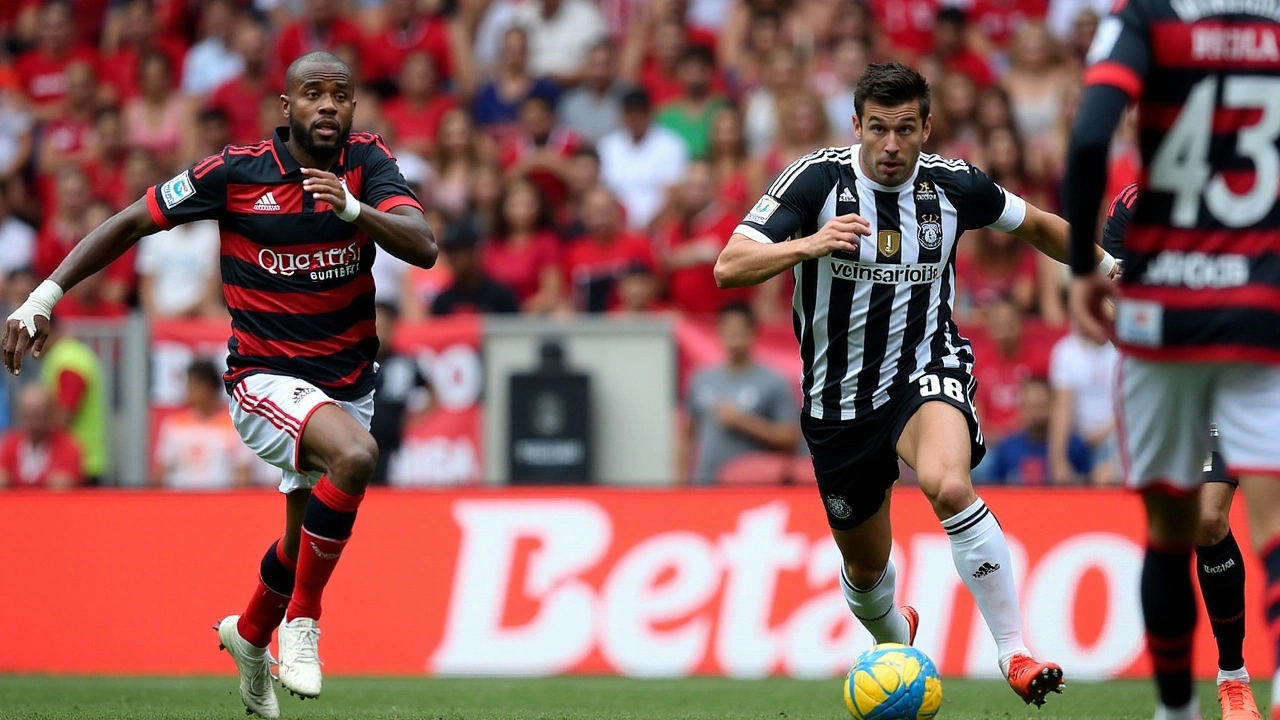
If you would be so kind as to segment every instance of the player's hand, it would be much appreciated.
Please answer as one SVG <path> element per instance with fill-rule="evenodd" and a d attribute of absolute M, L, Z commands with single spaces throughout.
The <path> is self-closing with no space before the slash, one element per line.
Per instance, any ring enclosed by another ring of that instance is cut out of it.
<path fill-rule="evenodd" d="M 731 430 L 736 430 L 743 413 L 734 404 L 727 402 L 722 402 L 716 405 L 715 412 L 717 419 L 724 428 Z"/>
<path fill-rule="evenodd" d="M 19 312 L 15 311 L 6 321 L 3 339 L 1 345 L 5 368 L 13 375 L 20 375 L 23 358 L 27 352 L 31 351 L 34 357 L 39 358 L 49 334 L 50 328 L 49 319 L 43 315 L 34 315 L 31 319 L 35 326 L 34 336 L 24 320 L 17 317 Z"/>
<path fill-rule="evenodd" d="M 1096 272 L 1085 276 L 1074 277 L 1070 286 L 1069 305 L 1071 316 L 1082 334 L 1097 343 L 1104 343 L 1111 340 L 1114 328 L 1112 313 L 1108 307 L 1115 292 L 1113 281 Z"/>
<path fill-rule="evenodd" d="M 301 171 L 304 177 L 303 186 L 304 191 L 311 194 L 315 200 L 325 202 L 332 206 L 335 212 L 341 213 L 346 210 L 346 191 L 342 183 L 335 174 L 325 171 L 309 168 L 302 168 Z"/>
<path fill-rule="evenodd" d="M 805 253 L 808 258 L 813 259 L 824 257 L 836 252 L 857 252 L 859 238 L 870 234 L 870 226 L 867 220 L 856 214 L 833 217 L 815 234 L 805 239 L 806 243 Z"/>

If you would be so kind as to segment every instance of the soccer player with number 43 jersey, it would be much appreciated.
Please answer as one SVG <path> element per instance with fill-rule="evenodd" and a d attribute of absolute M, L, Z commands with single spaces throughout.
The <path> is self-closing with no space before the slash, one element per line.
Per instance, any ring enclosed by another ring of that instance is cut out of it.
<path fill-rule="evenodd" d="M 1192 682 L 1192 640 L 1197 616 L 1190 564 L 1200 516 L 1202 460 L 1208 454 L 1211 424 L 1218 428 L 1217 444 L 1229 476 L 1238 478 L 1246 501 L 1252 538 L 1267 571 L 1267 624 L 1280 659 L 1280 451 L 1276 435 L 1280 413 L 1280 4 L 1253 0 L 1117 0 L 1110 16 L 1101 21 L 1088 55 L 1085 91 L 1069 144 L 1064 200 L 1072 227 L 1071 313 L 1084 333 L 1101 342 L 1113 336 L 1121 353 L 1117 424 L 1127 483 L 1142 492 L 1147 518 L 1147 542 L 1141 580 L 1141 599 L 1158 694 L 1158 720 L 1195 720 L 1199 715 Z M 1124 110 L 1136 102 L 1144 170 L 1124 242 L 1125 267 L 1112 321 L 1104 302 L 1114 289 L 1098 276 L 1089 260 L 1105 178 L 1109 143 Z M 1218 676 L 1225 718 L 1257 718 L 1244 667 Z M 1280 718 L 1273 693 L 1272 719 Z"/>
<path fill-rule="evenodd" d="M 377 135 L 350 132 L 356 103 L 350 69 L 332 54 L 312 53 L 298 59 L 288 68 L 281 106 L 288 123 L 269 140 L 252 146 L 231 146 L 164 183 L 90 233 L 8 319 L 3 339 L 4 366 L 17 375 L 28 349 L 38 358 L 48 335 L 50 313 L 63 292 L 107 266 L 141 237 L 180 224 L 209 218 L 220 221 L 222 287 L 233 325 L 225 384 L 232 397 L 230 412 L 241 438 L 259 456 L 281 469 L 286 508 L 284 536 L 271 544 L 261 562 L 257 585 L 243 614 L 226 617 L 215 626 L 222 646 L 232 655 L 240 673 L 240 694 L 248 711 L 269 719 L 280 716 L 266 648 L 279 627 L 279 681 L 300 698 L 318 697 L 322 686 L 318 646 L 322 593 L 352 533 L 358 507 L 375 470 L 379 449 L 369 432 L 377 349 L 372 268 L 376 245 L 416 266 L 430 268 L 438 255 L 433 234 L 395 162 Z"/>
<path fill-rule="evenodd" d="M 912 608 L 896 606 L 889 512 L 890 488 L 897 479 L 899 457 L 911 467 L 950 539 L 954 563 L 996 640 L 1000 667 L 1014 691 L 1027 702 L 1042 706 L 1048 693 L 1061 691 L 1063 674 L 1059 665 L 1034 660 L 1023 641 L 1020 611 L 1007 543 L 992 511 L 975 494 L 969 474 L 986 452 L 974 407 L 973 351 L 952 320 L 957 239 L 967 230 L 988 227 L 1015 235 L 1060 262 L 1067 259 L 1068 224 L 1011 194 L 969 163 L 920 153 L 931 127 L 929 87 L 920 73 L 898 63 L 870 64 L 856 85 L 854 126 L 859 145 L 815 151 L 785 169 L 737 228 L 718 260 L 714 273 L 721 288 L 753 285 L 791 269 L 795 277 L 794 324 L 804 365 L 802 430 L 810 450 L 829 525 L 842 555 L 841 584 L 850 609 L 878 642 L 912 643 L 919 617 Z M 1110 275 L 1117 268 L 1114 258 L 1095 247 L 1092 262 Z"/>

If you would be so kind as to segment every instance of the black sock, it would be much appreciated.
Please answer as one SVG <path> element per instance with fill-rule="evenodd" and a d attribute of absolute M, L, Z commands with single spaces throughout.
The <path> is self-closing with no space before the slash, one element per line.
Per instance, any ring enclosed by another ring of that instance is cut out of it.
<path fill-rule="evenodd" d="M 1197 546 L 1195 550 L 1198 582 L 1217 645 L 1219 668 L 1223 670 L 1237 670 L 1244 666 L 1242 649 L 1245 633 L 1245 569 L 1240 549 L 1232 533 L 1228 531 L 1224 539 L 1211 546 Z"/>
<path fill-rule="evenodd" d="M 1265 609 L 1268 631 L 1272 640 L 1276 661 L 1280 664 L 1280 537 L 1271 540 L 1265 547 L 1262 559 L 1265 569 L 1267 578 L 1266 593 L 1267 603 Z"/>
<path fill-rule="evenodd" d="M 1160 703 L 1166 707 L 1178 708 L 1186 706 L 1192 700 L 1192 643 L 1197 614 L 1190 570 L 1191 548 L 1163 549 L 1147 545 L 1141 580 L 1141 596 L 1148 647 L 1153 663 Z"/>

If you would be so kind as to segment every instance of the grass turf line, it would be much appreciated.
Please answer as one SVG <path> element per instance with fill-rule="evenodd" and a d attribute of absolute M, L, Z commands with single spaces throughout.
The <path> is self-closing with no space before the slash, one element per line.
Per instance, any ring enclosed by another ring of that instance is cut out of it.
<path fill-rule="evenodd" d="M 596 677 L 569 677 L 545 679 L 390 679 L 327 677 L 323 696 L 317 700 L 301 701 L 278 690 L 282 718 L 403 720 L 848 720 L 838 680 L 813 682 L 782 679 L 743 681 L 703 678 L 675 680 L 638 680 Z M 0 676 L 0 718 L 7 720 L 238 720 L 244 717 L 234 678 L 136 678 Z M 1150 720 L 1153 714 L 1153 689 L 1148 681 L 1069 682 L 1064 695 L 1054 695 L 1040 712 L 1020 702 L 1002 681 L 944 680 L 944 704 L 938 720 L 1002 720 L 1008 718 L 1095 720 Z M 1211 681 L 1200 685 L 1200 700 L 1207 720 L 1220 717 Z M 1268 701 L 1267 683 L 1254 683 L 1260 705 Z"/>

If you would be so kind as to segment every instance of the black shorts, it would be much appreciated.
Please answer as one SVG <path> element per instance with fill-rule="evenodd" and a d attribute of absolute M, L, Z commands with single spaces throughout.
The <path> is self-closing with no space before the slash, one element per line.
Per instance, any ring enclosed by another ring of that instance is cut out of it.
<path fill-rule="evenodd" d="M 806 413 L 801 416 L 801 428 L 811 454 L 819 490 L 831 529 L 850 530 L 873 516 L 883 504 L 885 491 L 899 478 L 896 445 L 905 425 L 921 406 L 930 401 L 943 401 L 959 409 L 968 420 L 971 442 L 971 468 L 976 467 L 985 455 L 986 449 L 973 406 L 976 381 L 967 373 L 958 369 L 943 369 L 929 373 L 895 390 L 886 404 L 866 415 L 849 421 L 815 419 Z"/>
<path fill-rule="evenodd" d="M 1210 453 L 1204 464 L 1202 478 L 1202 482 L 1217 482 L 1226 483 L 1238 487 L 1238 479 L 1230 477 L 1226 471 L 1225 462 L 1218 450 L 1217 433 L 1217 427 L 1211 428 L 1209 441 Z"/>

